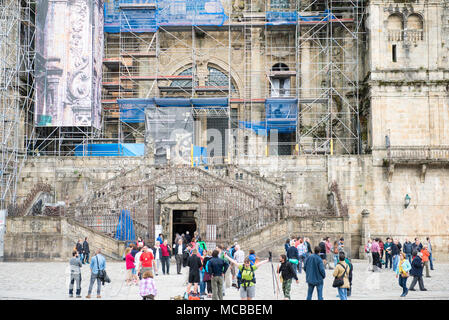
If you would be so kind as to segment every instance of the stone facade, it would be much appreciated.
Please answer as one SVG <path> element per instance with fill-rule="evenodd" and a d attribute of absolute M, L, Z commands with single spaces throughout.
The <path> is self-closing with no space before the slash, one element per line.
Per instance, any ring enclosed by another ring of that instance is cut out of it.
<path fill-rule="evenodd" d="M 90 251 L 90 255 L 93 256 L 96 249 L 101 248 L 102 254 L 109 258 L 118 260 L 121 259 L 125 246 L 124 242 L 120 242 L 77 223 L 70 219 L 59 217 L 11 217 L 7 219 L 7 223 L 4 244 L 4 260 L 9 261 L 64 260 L 72 257 L 72 252 L 78 240 L 88 237 Z"/>

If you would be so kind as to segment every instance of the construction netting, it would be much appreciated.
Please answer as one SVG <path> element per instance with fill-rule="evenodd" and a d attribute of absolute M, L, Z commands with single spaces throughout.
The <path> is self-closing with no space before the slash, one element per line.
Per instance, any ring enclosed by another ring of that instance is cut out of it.
<path fill-rule="evenodd" d="M 101 144 L 81 144 L 75 147 L 75 156 L 110 156 L 119 157 L 140 156 L 144 156 L 145 147 L 143 143 L 105 143 Z"/>
<path fill-rule="evenodd" d="M 104 6 L 104 24 L 105 32 L 113 33 L 124 32 L 154 32 L 161 26 L 222 26 L 227 19 L 223 6 L 220 0 L 106 0 Z"/>
<path fill-rule="evenodd" d="M 307 15 L 299 13 L 295 11 L 267 11 L 266 14 L 267 25 L 281 25 L 301 23 L 305 24 L 310 23 L 316 23 L 332 21 L 337 19 L 335 15 L 329 10 L 325 10 L 325 11 L 316 15 Z"/>
<path fill-rule="evenodd" d="M 115 234 L 115 239 L 122 241 L 124 241 L 135 240 L 136 238 L 134 223 L 129 210 L 121 210 L 118 223 Z"/>

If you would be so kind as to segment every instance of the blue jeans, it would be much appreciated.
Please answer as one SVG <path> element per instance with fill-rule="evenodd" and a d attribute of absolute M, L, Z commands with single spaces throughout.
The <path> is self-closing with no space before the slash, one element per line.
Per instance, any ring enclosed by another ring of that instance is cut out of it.
<path fill-rule="evenodd" d="M 388 269 L 388 262 L 390 262 L 390 270 L 392 267 L 392 255 L 388 253 L 385 253 L 385 269 Z"/>
<path fill-rule="evenodd" d="M 82 264 L 83 262 L 84 264 L 84 255 L 82 252 L 79 256 L 79 258 Z"/>
<path fill-rule="evenodd" d="M 204 274 L 202 273 L 204 272 L 200 272 L 200 285 L 199 283 L 200 289 L 200 294 L 205 294 L 206 282 L 203 281 Z"/>
<path fill-rule="evenodd" d="M 430 269 L 433 270 L 434 268 L 433 269 L 432 253 L 430 253 L 429 259 L 430 265 Z"/>
<path fill-rule="evenodd" d="M 338 288 L 338 294 L 340 298 L 340 300 L 347 300 L 347 288 Z"/>
<path fill-rule="evenodd" d="M 399 276 L 399 284 L 402 288 L 403 290 L 402 294 L 405 295 L 408 293 L 407 284 L 407 280 L 408 278 Z"/>
<path fill-rule="evenodd" d="M 339 254 L 338 256 L 338 254 L 334 254 L 333 256 L 334 264 L 334 269 L 338 263 Z"/>
<path fill-rule="evenodd" d="M 394 255 L 393 258 L 393 270 L 395 273 L 398 265 L 399 259 L 399 255 Z"/>
<path fill-rule="evenodd" d="M 315 286 L 317 289 L 318 300 L 323 300 L 322 292 L 323 290 L 323 284 L 317 285 L 308 284 L 308 291 L 307 300 L 312 300 L 312 296 Z"/>
<path fill-rule="evenodd" d="M 408 259 L 410 264 L 411 264 L 412 260 L 412 257 L 411 253 L 407 253 L 406 255 L 406 259 Z"/>
<path fill-rule="evenodd" d="M 303 263 L 306 258 L 306 255 L 300 255 L 299 258 L 298 267 L 300 275 L 301 274 L 302 274 Z"/>

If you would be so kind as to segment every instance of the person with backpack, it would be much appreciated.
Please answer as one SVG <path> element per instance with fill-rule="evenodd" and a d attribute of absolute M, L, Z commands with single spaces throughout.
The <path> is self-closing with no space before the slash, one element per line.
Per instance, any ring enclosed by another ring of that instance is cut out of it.
<path fill-rule="evenodd" d="M 208 263 L 209 261 L 212 257 L 212 251 L 210 250 L 208 251 L 207 251 L 206 255 L 203 260 L 203 264 L 204 266 L 202 269 L 203 277 L 203 281 L 206 285 L 207 293 L 208 298 L 212 298 L 212 292 L 211 279 L 211 275 L 209 271 L 208 273 Z"/>
<path fill-rule="evenodd" d="M 292 279 L 295 279 L 297 284 L 299 281 L 296 272 L 296 266 L 287 260 L 287 259 L 286 255 L 282 254 L 279 260 L 280 264 L 277 269 L 277 272 L 280 276 L 282 284 L 282 288 L 285 300 L 289 300 L 291 299 L 290 295 Z"/>
<path fill-rule="evenodd" d="M 400 260 L 397 267 L 396 272 L 396 276 L 399 280 L 399 284 L 403 291 L 401 295 L 401 297 L 405 297 L 408 293 L 407 282 L 407 280 L 409 276 L 409 271 L 411 270 L 411 266 L 407 258 L 406 259 L 406 254 L 402 252 L 401 254 L 400 252 Z"/>
<path fill-rule="evenodd" d="M 254 271 L 255 271 L 262 265 L 269 262 L 269 259 L 268 259 L 251 264 L 251 261 L 249 257 L 245 258 L 244 263 L 240 264 L 235 260 L 226 255 L 227 259 L 232 263 L 236 265 L 241 273 L 241 286 L 239 291 L 240 293 L 241 300 L 252 300 L 255 296 L 255 286 L 256 282 L 255 275 Z"/>
<path fill-rule="evenodd" d="M 297 243 L 298 257 L 299 255 L 298 269 L 300 274 L 302 273 L 302 269 L 303 265 L 304 262 L 307 257 L 307 247 L 303 241 L 303 240 L 301 237 Z"/>
<path fill-rule="evenodd" d="M 338 290 L 338 294 L 340 298 L 340 300 L 347 300 L 347 291 L 350 287 L 349 277 L 350 267 L 346 264 L 345 259 L 345 254 L 342 250 L 339 254 L 339 262 L 335 268 L 334 272 L 333 273 L 334 279 L 335 277 L 333 287 L 336 287 Z"/>
<path fill-rule="evenodd" d="M 323 285 L 326 274 L 324 266 L 322 259 L 317 255 L 320 253 L 320 249 L 318 246 L 314 248 L 314 254 L 306 258 L 303 269 L 306 273 L 306 281 L 308 285 L 308 289 L 307 300 L 311 300 L 313 292 L 315 287 L 317 288 L 318 300 L 323 300 L 322 292 L 323 290 Z"/>
<path fill-rule="evenodd" d="M 198 286 L 200 282 L 200 272 L 203 265 L 201 259 L 198 255 L 198 253 L 197 249 L 193 249 L 192 254 L 188 259 L 187 264 L 189 267 L 189 278 L 186 292 L 189 296 L 190 295 L 192 294 L 190 290 L 193 283 L 194 289 L 193 295 L 195 296 L 199 296 L 198 290 Z"/>
<path fill-rule="evenodd" d="M 240 264 L 241 264 L 244 262 L 245 256 L 244 251 L 240 249 L 240 245 L 237 244 L 235 247 L 235 250 L 233 258 L 234 259 Z M 236 277 L 236 284 L 234 285 L 232 285 L 238 289 L 240 289 L 241 279 L 241 272 L 238 270 Z"/>
<path fill-rule="evenodd" d="M 347 297 L 350 297 L 352 293 L 352 287 L 353 269 L 353 265 L 351 261 L 352 260 L 347 257 L 345 257 L 345 262 L 349 267 L 349 277 L 348 275 L 349 283 L 349 287 L 347 291 Z"/>

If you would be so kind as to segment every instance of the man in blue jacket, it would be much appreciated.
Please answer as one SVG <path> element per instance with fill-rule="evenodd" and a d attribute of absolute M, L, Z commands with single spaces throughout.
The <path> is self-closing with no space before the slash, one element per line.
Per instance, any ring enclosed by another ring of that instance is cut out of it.
<path fill-rule="evenodd" d="M 423 291 L 427 291 L 424 286 L 422 275 L 423 275 L 423 270 L 422 253 L 420 252 L 414 251 L 413 254 L 414 257 L 411 266 L 410 275 L 413 276 L 413 279 L 409 289 L 409 291 L 415 291 L 414 287 L 415 287 L 416 283 L 418 282 L 420 290 Z"/>
<path fill-rule="evenodd" d="M 293 245 L 291 245 L 287 250 L 287 258 L 288 260 L 293 259 L 297 260 L 299 263 L 299 254 L 297 248 Z M 297 268 L 295 265 L 295 272 L 297 272 Z"/>
<path fill-rule="evenodd" d="M 99 276 L 99 271 L 101 270 L 105 270 L 106 266 L 106 261 L 105 257 L 101 254 L 101 249 L 97 249 L 96 254 L 95 256 L 91 258 L 90 269 L 91 267 L 91 277 L 88 291 L 88 295 L 85 297 L 90 299 L 92 290 L 95 281 L 97 281 L 97 298 L 101 298 L 101 279 Z"/>
<path fill-rule="evenodd" d="M 318 300 L 323 300 L 322 292 L 323 290 L 323 280 L 326 275 L 325 269 L 323 261 L 318 254 L 320 253 L 320 247 L 314 247 L 314 253 L 305 260 L 304 266 L 304 270 L 306 273 L 306 281 L 308 284 L 308 291 L 307 300 L 311 300 L 313 292 L 315 287 L 317 288 Z"/>
<path fill-rule="evenodd" d="M 223 281 L 224 275 L 229 267 L 229 263 L 225 260 L 218 257 L 219 255 L 219 250 L 214 250 L 212 254 L 212 258 L 208 261 L 207 272 L 211 274 L 211 283 L 213 295 L 211 300 L 223 300 Z"/>

